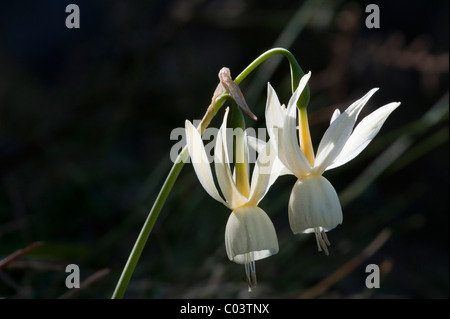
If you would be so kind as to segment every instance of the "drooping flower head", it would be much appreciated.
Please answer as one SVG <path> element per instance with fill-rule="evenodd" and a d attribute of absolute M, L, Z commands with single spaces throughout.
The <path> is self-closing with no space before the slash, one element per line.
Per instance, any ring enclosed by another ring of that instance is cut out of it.
<path fill-rule="evenodd" d="M 226 226 L 225 237 L 225 244 L 228 257 L 231 261 L 245 265 L 246 277 L 249 289 L 256 285 L 255 261 L 268 257 L 278 252 L 278 241 L 274 227 L 269 217 L 262 209 L 257 206 L 275 180 L 277 173 L 271 165 L 276 157 L 274 150 L 270 143 L 265 144 L 254 166 L 250 182 L 248 171 L 248 146 L 245 132 L 237 130 L 235 153 L 235 159 L 242 159 L 235 162 L 233 174 L 230 167 L 231 160 L 227 148 L 227 121 L 229 109 L 227 107 L 222 124 L 218 132 L 214 149 L 214 166 L 217 179 L 222 195 L 218 191 L 215 185 L 210 164 L 200 134 L 190 121 L 185 122 L 186 137 L 192 164 L 200 183 L 209 195 L 232 210 Z"/>
<path fill-rule="evenodd" d="M 290 173 L 295 175 L 298 179 L 293 188 L 290 196 L 288 208 L 290 226 L 294 234 L 315 232 L 319 252 L 323 249 L 327 255 L 330 243 L 325 233 L 340 224 L 343 219 L 341 206 L 336 191 L 329 181 L 322 175 L 325 171 L 342 165 L 351 160 L 364 150 L 364 149 L 376 135 L 389 115 L 401 104 L 397 102 L 390 103 L 379 108 L 367 116 L 354 128 L 358 116 L 364 106 L 370 98 L 378 89 L 372 89 L 364 96 L 352 104 L 342 113 L 338 110 L 334 112 L 328 128 L 321 139 L 315 155 L 312 147 L 307 117 L 306 108 L 297 109 L 297 102 L 311 75 L 310 71 L 300 81 L 298 87 L 290 99 L 287 108 L 282 107 L 273 88 L 268 84 L 268 97 L 266 107 L 266 122 L 271 140 L 275 141 L 279 159 Z"/>

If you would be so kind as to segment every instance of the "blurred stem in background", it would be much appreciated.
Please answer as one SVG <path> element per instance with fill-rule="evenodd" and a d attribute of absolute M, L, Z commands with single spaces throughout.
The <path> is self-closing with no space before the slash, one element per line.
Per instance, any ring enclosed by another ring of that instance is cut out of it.
<path fill-rule="evenodd" d="M 137 239 L 126 264 L 123 270 L 111 299 L 122 299 L 132 275 L 145 245 L 161 210 L 179 175 L 188 156 L 188 149 L 186 145 L 179 154 L 166 179 L 152 207 Z M 282 48 L 275 48 L 265 52 L 256 59 L 235 78 L 234 82 L 237 86 L 264 61 L 270 57 L 279 54 L 288 59 L 290 65 L 292 93 L 298 86 L 300 80 L 304 73 L 295 58 L 290 51 Z M 213 100 L 198 128 L 201 135 L 208 126 L 215 115 L 227 98 L 231 98 L 228 94 L 224 94 L 219 97 L 213 96 Z M 306 109 L 309 102 L 309 88 L 308 85 L 299 98 L 298 103 L 298 108 Z"/>

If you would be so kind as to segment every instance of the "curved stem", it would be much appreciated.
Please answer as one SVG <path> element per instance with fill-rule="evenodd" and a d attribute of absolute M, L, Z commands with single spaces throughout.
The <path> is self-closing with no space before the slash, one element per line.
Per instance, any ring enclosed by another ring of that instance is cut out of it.
<path fill-rule="evenodd" d="M 163 206 L 176 180 L 184 165 L 184 161 L 188 156 L 188 149 L 186 145 L 179 154 L 166 179 L 154 203 L 133 247 L 129 257 L 120 277 L 111 299 L 122 299 L 132 275 L 145 245 Z M 297 87 L 300 79 L 304 74 L 294 57 L 288 50 L 280 48 L 276 48 L 265 52 L 255 60 L 235 78 L 234 82 L 238 84 L 243 80 L 266 59 L 277 54 L 281 54 L 287 58 L 291 67 L 291 72 L 292 88 L 294 92 Z M 217 112 L 223 104 L 228 96 L 224 95 L 216 100 L 213 108 L 209 108 L 198 128 L 201 134 L 206 129 Z M 306 87 L 299 100 L 298 106 L 305 108 L 309 101 L 309 88 Z"/>
<path fill-rule="evenodd" d="M 287 58 L 289 62 L 291 71 L 291 80 L 292 92 L 294 92 L 298 86 L 301 78 L 304 74 L 304 72 L 291 52 L 283 48 L 274 48 L 265 52 L 256 59 L 234 79 L 235 84 L 239 84 L 244 79 L 265 60 L 273 55 L 280 54 Z M 309 102 L 310 97 L 309 86 L 307 85 L 301 95 L 298 101 L 298 108 L 306 108 Z"/>

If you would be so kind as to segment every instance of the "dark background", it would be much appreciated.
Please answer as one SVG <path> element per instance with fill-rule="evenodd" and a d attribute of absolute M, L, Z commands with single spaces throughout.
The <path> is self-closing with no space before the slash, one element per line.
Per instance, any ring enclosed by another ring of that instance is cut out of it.
<path fill-rule="evenodd" d="M 318 253 L 313 235 L 293 236 L 287 221 L 287 201 L 295 179 L 291 176 L 281 177 L 260 204 L 273 220 L 279 239 L 280 253 L 256 264 L 259 283 L 253 293 L 248 295 L 243 266 L 231 263 L 226 256 L 223 236 L 229 210 L 209 197 L 200 185 L 190 164 L 186 164 L 158 219 L 124 297 L 130 298 L 449 298 L 448 139 L 448 13 L 448 1 L 377 1 L 381 14 L 380 29 L 368 29 L 365 25 L 367 1 L 201 1 L 65 1 L 1 2 L 0 15 L 0 261 L 35 243 L 40 245 L 0 268 L 0 298 L 110 298 L 140 229 L 171 166 L 169 152 L 176 141 L 169 140 L 172 129 L 184 126 L 185 119 L 201 119 L 218 81 L 217 72 L 226 65 L 234 77 L 265 50 L 278 46 L 291 50 L 305 71 L 312 71 L 309 113 L 313 144 L 317 146 L 335 108 L 343 109 L 374 87 L 380 88 L 364 109 L 362 116 L 389 102 L 402 101 L 401 105 L 388 119 L 376 138 L 363 153 L 347 165 L 325 173 L 340 195 L 345 222 L 328 234 L 332 244 L 329 257 Z M 263 127 L 267 80 L 271 82 L 284 104 L 290 97 L 289 64 L 272 57 L 240 86 L 259 122 L 247 118 L 247 126 Z M 82 289 L 67 291 L 65 266 L 76 263 L 81 269 Z M 381 288 L 368 290 L 365 286 L 367 264 L 379 264 L 381 271 Z M 76 2 L 81 12 L 81 29 L 67 29 L 65 6 Z"/>

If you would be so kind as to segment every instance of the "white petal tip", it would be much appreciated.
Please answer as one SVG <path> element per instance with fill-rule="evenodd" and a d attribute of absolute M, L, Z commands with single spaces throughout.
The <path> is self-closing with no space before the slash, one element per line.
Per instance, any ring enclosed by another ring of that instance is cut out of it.
<path fill-rule="evenodd" d="M 376 93 L 379 89 L 378 87 L 374 88 L 373 87 L 370 91 L 369 89 L 369 92 L 364 96 L 370 98 L 372 95 Z"/>
<path fill-rule="evenodd" d="M 401 103 L 402 102 L 393 102 L 386 104 L 384 107 L 388 108 L 392 110 L 391 112 L 397 108 Z"/>

